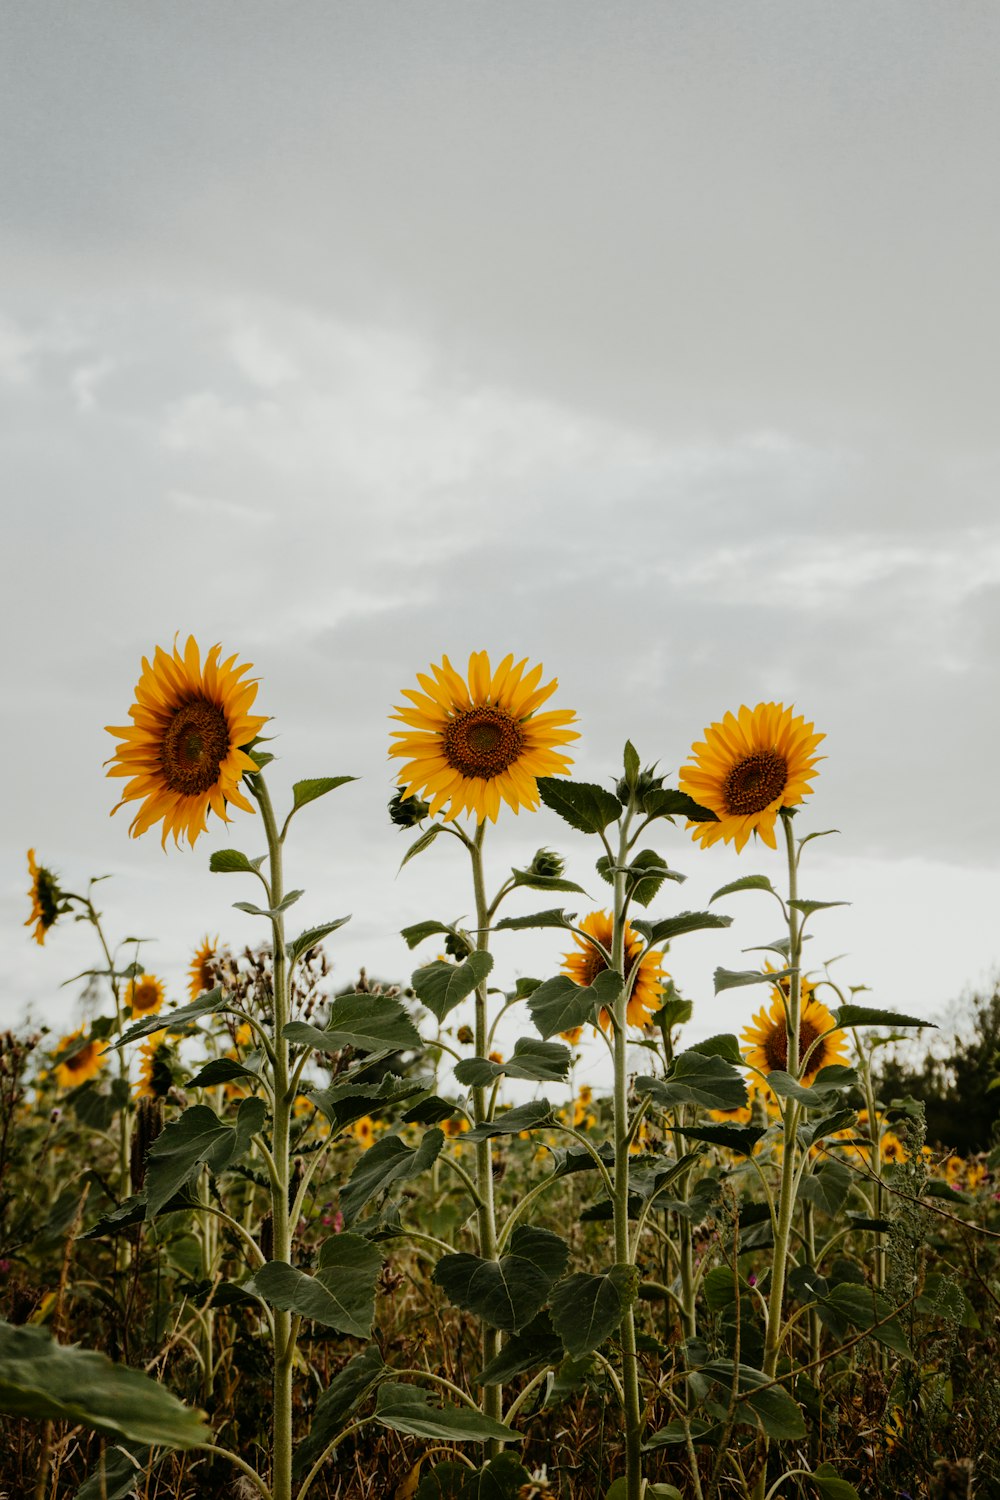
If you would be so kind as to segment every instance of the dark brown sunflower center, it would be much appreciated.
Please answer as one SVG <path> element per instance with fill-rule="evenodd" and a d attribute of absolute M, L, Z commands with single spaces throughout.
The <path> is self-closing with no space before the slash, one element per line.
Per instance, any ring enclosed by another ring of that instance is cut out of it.
<path fill-rule="evenodd" d="M 94 1048 L 92 1043 L 88 1043 L 85 1047 L 70 1057 L 66 1058 L 63 1065 L 71 1074 L 83 1070 L 90 1065 Z"/>
<path fill-rule="evenodd" d="M 499 775 L 519 757 L 524 744 L 524 737 L 519 724 L 505 710 L 481 705 L 448 722 L 443 734 L 444 754 L 450 765 L 466 777 L 488 779 Z"/>
<path fill-rule="evenodd" d="M 197 795 L 205 792 L 216 783 L 220 766 L 230 751 L 229 726 L 225 715 L 219 707 L 202 698 L 185 704 L 177 710 L 163 738 L 161 750 L 161 760 L 164 779 L 170 790 L 185 795 Z"/>
<path fill-rule="evenodd" d="M 786 1071 L 788 1062 L 787 1037 L 787 1028 L 783 1020 L 775 1023 L 774 1028 L 765 1041 L 763 1048 L 767 1061 L 767 1071 Z M 800 1063 L 821 1032 L 809 1021 L 803 1018 L 800 1023 L 799 1034 L 799 1057 Z M 824 1048 L 822 1044 L 811 1056 L 807 1065 L 809 1074 L 816 1071 L 821 1064 Z"/>
<path fill-rule="evenodd" d="M 724 782 L 723 791 L 726 813 L 731 816 L 744 816 L 762 811 L 784 790 L 789 775 L 785 758 L 775 750 L 769 749 L 756 752 L 740 761 L 730 770 Z"/>
<path fill-rule="evenodd" d="M 157 989 L 155 984 L 146 980 L 140 980 L 135 987 L 132 997 L 132 1011 L 139 1011 L 151 1008 L 156 1004 L 158 997 Z"/>
<path fill-rule="evenodd" d="M 585 953 L 581 955 L 579 973 L 583 976 L 577 981 L 587 986 L 591 985 L 599 974 L 609 967 L 602 955 L 588 944 Z M 625 978 L 628 979 L 639 955 L 634 939 L 631 943 L 626 939 L 624 958 Z"/>

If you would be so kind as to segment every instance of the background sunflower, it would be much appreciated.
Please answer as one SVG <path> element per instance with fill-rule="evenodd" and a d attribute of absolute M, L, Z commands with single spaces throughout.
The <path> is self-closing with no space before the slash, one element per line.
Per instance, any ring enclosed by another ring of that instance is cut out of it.
<path fill-rule="evenodd" d="M 799 1034 L 799 1056 L 801 1061 L 817 1038 L 822 1038 L 809 1057 L 804 1071 L 800 1075 L 800 1082 L 807 1085 L 822 1068 L 835 1064 L 848 1064 L 846 1033 L 835 1028 L 834 1016 L 822 1003 L 803 993 Z M 786 1071 L 788 1063 L 788 1038 L 785 1002 L 780 992 L 775 990 L 770 1006 L 761 1010 L 742 1033 L 742 1039 L 747 1048 L 746 1062 L 766 1074 L 775 1071 Z"/>
<path fill-rule="evenodd" d="M 634 968 L 638 966 L 627 1007 L 626 1016 L 628 1024 L 640 1027 L 647 1024 L 651 1015 L 661 1006 L 661 986 L 669 976 L 663 965 L 663 955 L 658 951 L 646 952 L 642 939 L 627 922 L 624 937 L 624 968 L 626 980 L 631 976 Z M 576 933 L 572 939 L 578 947 L 562 956 L 562 972 L 582 986 L 589 986 L 608 965 L 600 952 Z M 580 922 L 580 929 L 594 937 L 604 948 L 610 951 L 613 925 L 611 912 L 601 910 L 591 913 Z M 603 1008 L 598 1019 L 602 1028 L 607 1029 L 611 1019 Z"/>

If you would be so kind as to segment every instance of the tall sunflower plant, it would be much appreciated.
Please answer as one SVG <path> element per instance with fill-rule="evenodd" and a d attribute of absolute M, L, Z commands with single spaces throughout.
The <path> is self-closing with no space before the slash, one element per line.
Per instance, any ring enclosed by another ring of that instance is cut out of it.
<path fill-rule="evenodd" d="M 803 717 L 781 703 L 760 703 L 752 710 L 746 706 L 708 727 L 679 776 L 679 787 L 715 815 L 690 824 L 694 838 L 704 849 L 722 840 L 740 854 L 752 838 L 777 852 L 780 832 L 787 868 L 786 889 L 779 892 L 766 874 L 745 875 L 717 889 L 710 902 L 748 891 L 766 893 L 781 909 L 785 932 L 759 949 L 769 956 L 761 969 L 715 970 L 715 993 L 756 985 L 769 986 L 772 998 L 744 1030 L 741 1048 L 735 1037 L 717 1038 L 718 1044 L 737 1049 L 750 1073 L 754 1112 L 728 1129 L 764 1199 L 759 1211 L 743 1217 L 752 1226 L 732 1256 L 730 1281 L 711 1288 L 717 1305 L 736 1306 L 735 1350 L 726 1370 L 715 1360 L 713 1378 L 732 1376 L 731 1398 L 724 1410 L 728 1442 L 741 1395 L 755 1408 L 760 1429 L 754 1450 L 739 1459 L 754 1500 L 764 1500 L 783 1479 L 809 1470 L 782 1470 L 781 1444 L 806 1437 L 805 1413 L 821 1412 L 823 1368 L 836 1355 L 821 1348 L 824 1328 L 846 1338 L 850 1327 L 872 1329 L 874 1337 L 899 1350 L 906 1347 L 894 1310 L 872 1287 L 858 1285 L 856 1263 L 842 1260 L 820 1274 L 831 1248 L 853 1233 L 876 1235 L 886 1226 L 863 1193 L 854 1200 L 862 1211 L 836 1226 L 864 1173 L 852 1169 L 862 1083 L 875 1119 L 869 1067 L 859 1074 L 847 1042 L 859 1027 L 906 1027 L 926 1025 L 919 1019 L 854 1004 L 827 977 L 813 978 L 803 971 L 803 947 L 813 917 L 844 902 L 811 900 L 799 895 L 805 848 L 828 830 L 796 837 L 794 821 L 817 773 L 817 748 L 824 737 Z M 749 1285 L 739 1271 L 739 1255 L 757 1253 L 769 1250 L 768 1271 Z M 817 997 L 825 984 L 841 1003 L 831 1011 Z M 823 1477 L 845 1486 L 826 1465 L 812 1477 L 821 1489 Z M 686 1432 L 693 1447 L 707 1439 L 694 1433 L 689 1409 Z M 701 1371 L 692 1393 L 712 1392 Z M 803 1323 L 808 1330 L 804 1346 L 798 1336 Z"/>

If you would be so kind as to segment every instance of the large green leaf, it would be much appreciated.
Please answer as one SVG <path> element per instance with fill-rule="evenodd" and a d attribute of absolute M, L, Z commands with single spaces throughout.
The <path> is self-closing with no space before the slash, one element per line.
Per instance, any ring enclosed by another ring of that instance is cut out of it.
<path fill-rule="evenodd" d="M 498 1114 L 492 1121 L 484 1122 L 474 1128 L 463 1138 L 470 1144 L 497 1136 L 519 1134 L 552 1123 L 552 1107 L 548 1100 L 542 1099 L 526 1103 Z"/>
<path fill-rule="evenodd" d="M 426 1394 L 414 1386 L 387 1382 L 379 1386 L 375 1418 L 381 1425 L 410 1436 L 448 1442 L 521 1441 L 521 1435 L 505 1424 L 496 1422 L 471 1406 L 441 1407 L 433 1405 Z"/>
<path fill-rule="evenodd" d="M 389 1372 L 376 1345 L 371 1345 L 348 1362 L 331 1381 L 317 1402 L 307 1437 L 296 1445 L 293 1463 L 294 1476 L 301 1479 L 343 1427 L 348 1416 Z"/>
<path fill-rule="evenodd" d="M 671 788 L 661 787 L 652 789 L 643 797 L 643 808 L 647 817 L 655 818 L 664 817 L 672 820 L 677 815 L 694 822 L 719 821 L 716 814 L 699 804 L 687 794 Z"/>
<path fill-rule="evenodd" d="M 598 833 L 621 816 L 622 806 L 613 793 L 596 784 L 577 782 L 559 777 L 538 777 L 537 786 L 542 802 L 577 830 L 587 833 Z"/>
<path fill-rule="evenodd" d="M 484 951 L 475 951 L 458 966 L 439 959 L 415 971 L 412 977 L 413 988 L 421 1001 L 441 1022 L 467 996 L 486 980 L 493 966 L 493 956 Z"/>
<path fill-rule="evenodd" d="M 638 1077 L 635 1084 L 636 1092 L 650 1094 L 657 1103 L 667 1108 L 673 1108 L 680 1104 L 693 1103 L 708 1108 L 728 1110 L 745 1107 L 748 1095 L 743 1075 L 722 1057 L 705 1055 L 687 1050 L 677 1056 L 666 1079 Z"/>
<path fill-rule="evenodd" d="M 315 1275 L 309 1275 L 285 1262 L 271 1261 L 258 1269 L 244 1289 L 256 1293 L 271 1305 L 356 1337 L 368 1337 L 374 1317 L 375 1284 L 382 1266 L 382 1256 L 368 1241 L 358 1235 L 343 1233 L 329 1237 L 322 1245 Z"/>
<path fill-rule="evenodd" d="M 869 1330 L 873 1338 L 909 1360 L 913 1357 L 901 1325 L 890 1303 L 870 1287 L 847 1282 L 843 1282 L 831 1289 L 828 1295 L 821 1299 L 820 1312 L 821 1318 L 824 1306 L 858 1329 Z"/>
<path fill-rule="evenodd" d="M 355 776 L 341 775 L 341 776 L 306 779 L 295 782 L 292 787 L 293 797 L 293 813 L 313 801 L 346 784 L 357 780 Z"/>
<path fill-rule="evenodd" d="M 683 883 L 686 877 L 668 866 L 662 854 L 645 848 L 633 856 L 628 865 L 620 868 L 612 863 L 605 853 L 596 862 L 597 873 L 609 884 L 613 884 L 616 873 L 624 873 L 626 894 L 639 905 L 647 908 L 666 880 Z"/>
<path fill-rule="evenodd" d="M 443 1132 L 437 1127 L 427 1130 L 416 1148 L 408 1146 L 396 1135 L 384 1136 L 361 1154 L 347 1185 L 341 1192 L 340 1204 L 346 1223 L 351 1224 L 367 1202 L 394 1183 L 413 1179 L 429 1168 L 440 1152 L 444 1141 Z"/>
<path fill-rule="evenodd" d="M 517 1376 L 541 1365 L 557 1365 L 564 1355 L 562 1342 L 553 1330 L 549 1314 L 542 1310 L 526 1328 L 506 1339 L 500 1351 L 475 1378 L 476 1383 L 486 1386 L 507 1384 Z"/>
<path fill-rule="evenodd" d="M 435 935 L 447 935 L 465 942 L 464 936 L 457 927 L 432 919 L 428 919 L 411 925 L 401 930 L 400 934 L 411 951 L 429 937 Z"/>
<path fill-rule="evenodd" d="M 551 1285 L 564 1272 L 568 1256 L 568 1246 L 560 1237 L 546 1230 L 521 1226 L 514 1230 L 508 1249 L 499 1259 L 492 1260 L 465 1253 L 444 1256 L 437 1264 L 432 1278 L 454 1305 L 472 1313 L 490 1326 L 509 1332 L 519 1332 L 534 1319 L 544 1303 Z"/>
<path fill-rule="evenodd" d="M 849 1168 L 841 1162 L 834 1159 L 827 1159 L 815 1173 L 803 1177 L 800 1186 L 800 1196 L 817 1207 L 828 1216 L 833 1217 L 837 1215 L 845 1203 L 854 1178 Z"/>
<path fill-rule="evenodd" d="M 246 1153 L 252 1136 L 260 1130 L 267 1114 L 263 1099 L 252 1097 L 241 1101 L 235 1125 L 224 1123 L 208 1105 L 190 1106 L 154 1140 L 147 1153 L 145 1187 L 147 1220 L 153 1219 L 203 1163 L 216 1175 Z"/>
<path fill-rule="evenodd" d="M 817 1489 L 824 1500 L 861 1500 L 858 1492 L 854 1486 L 839 1476 L 830 1464 L 824 1463 L 817 1468 L 810 1477 L 812 1483 Z"/>
<path fill-rule="evenodd" d="M 283 1034 L 288 1041 L 298 1045 L 307 1045 L 328 1053 L 338 1052 L 348 1046 L 364 1052 L 418 1048 L 420 1044 L 419 1034 L 402 1004 L 396 999 L 364 993 L 355 993 L 338 997 L 330 1004 L 325 1026 L 321 1029 L 304 1022 L 291 1022 L 286 1025 Z"/>
<path fill-rule="evenodd" d="M 780 981 L 791 976 L 792 970 L 788 968 L 770 973 L 765 973 L 758 970 L 742 971 L 731 971 L 719 966 L 714 972 L 714 988 L 716 995 L 732 988 L 765 984 L 777 986 Z"/>
<path fill-rule="evenodd" d="M 682 912 L 673 917 L 653 923 L 642 921 L 634 921 L 632 925 L 645 939 L 648 945 L 658 944 L 694 931 L 726 928 L 731 926 L 732 916 L 708 912 Z"/>
<path fill-rule="evenodd" d="M 390 1072 L 377 1082 L 348 1081 L 326 1089 L 313 1091 L 307 1095 L 308 1099 L 324 1113 L 337 1130 L 389 1104 L 410 1098 L 424 1091 L 428 1080 L 419 1078 L 401 1079 Z"/>
<path fill-rule="evenodd" d="M 748 1157 L 752 1155 L 755 1146 L 766 1133 L 766 1128 L 759 1126 L 730 1124 L 721 1123 L 696 1127 L 679 1127 L 681 1132 L 686 1138 L 703 1141 L 729 1149 Z"/>
<path fill-rule="evenodd" d="M 148 1445 L 133 1443 L 126 1445 L 119 1444 L 104 1451 L 101 1462 L 75 1493 L 73 1500 L 125 1500 L 136 1492 L 147 1471 L 152 1450 Z"/>
<path fill-rule="evenodd" d="M 767 1076 L 768 1084 L 779 1097 L 792 1098 L 814 1110 L 830 1110 L 831 1097 L 858 1083 L 858 1075 L 854 1069 L 840 1064 L 833 1064 L 821 1069 L 808 1086 L 802 1085 L 782 1070 L 771 1071 Z"/>
<path fill-rule="evenodd" d="M 550 1296 L 551 1321 L 569 1355 L 577 1357 L 596 1349 L 618 1326 L 638 1293 L 639 1271 L 633 1264 L 613 1265 L 609 1270 L 596 1275 L 577 1273 L 557 1284 Z"/>
<path fill-rule="evenodd" d="M 286 946 L 289 964 L 293 965 L 326 937 L 347 923 L 350 919 L 349 915 L 307 929 Z"/>
<path fill-rule="evenodd" d="M 485 1058 L 472 1058 L 461 1061 L 454 1068 L 455 1078 L 465 1086 L 485 1086 L 501 1075 L 532 1081 L 559 1082 L 566 1078 L 572 1058 L 569 1048 L 559 1043 L 546 1042 L 533 1038 L 521 1038 L 516 1041 L 512 1056 L 503 1063 L 497 1063 Z"/>
<path fill-rule="evenodd" d="M 575 918 L 575 914 L 566 912 L 562 909 L 548 909 L 541 912 L 527 914 L 522 916 L 505 918 L 495 924 L 494 930 L 526 930 L 548 928 L 557 928 L 571 931 Z"/>
<path fill-rule="evenodd" d="M 529 997 L 528 1005 L 533 1021 L 541 1036 L 546 1039 L 590 1021 L 595 1023 L 600 1009 L 613 1007 L 623 985 L 622 976 L 614 970 L 606 969 L 599 972 L 590 986 L 580 986 L 567 976 L 559 975 L 538 986 Z"/>
<path fill-rule="evenodd" d="M 782 1387 L 771 1384 L 768 1376 L 752 1367 L 740 1363 L 738 1368 L 737 1387 L 740 1397 L 737 1409 L 738 1419 L 756 1425 L 755 1417 L 771 1439 L 777 1441 L 792 1440 L 805 1437 L 807 1429 L 799 1406 Z M 731 1389 L 734 1373 L 734 1366 L 732 1360 L 716 1360 L 698 1370 L 699 1375 L 716 1380 Z"/>
<path fill-rule="evenodd" d="M 114 1363 L 101 1353 L 54 1342 L 46 1330 L 32 1326 L 14 1326 L 0 1321 L 0 1409 L 8 1415 L 81 1424 L 111 1438 L 184 1449 L 213 1441 L 201 1412 L 185 1406 L 163 1384 L 134 1369 Z"/>

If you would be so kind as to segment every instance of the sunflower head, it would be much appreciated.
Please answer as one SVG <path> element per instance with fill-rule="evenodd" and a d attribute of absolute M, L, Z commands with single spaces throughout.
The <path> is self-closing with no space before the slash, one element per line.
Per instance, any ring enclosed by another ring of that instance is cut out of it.
<path fill-rule="evenodd" d="M 188 991 L 191 1002 L 197 1001 L 201 994 L 213 988 L 216 981 L 214 961 L 217 957 L 219 941 L 218 935 L 213 939 L 206 936 L 194 955 L 188 971 Z"/>
<path fill-rule="evenodd" d="M 716 821 L 693 823 L 693 837 L 706 847 L 720 840 L 734 842 L 739 853 L 755 832 L 772 848 L 776 847 L 774 827 L 780 810 L 798 805 L 813 790 L 809 783 L 815 776 L 818 757 L 813 753 L 825 735 L 814 733 L 814 725 L 781 704 L 761 703 L 752 710 L 745 706 L 704 730 L 705 740 L 694 745 L 689 763 L 680 769 L 679 788 L 716 816 Z"/>
<path fill-rule="evenodd" d="M 235 654 L 222 662 L 220 645 L 212 646 L 202 665 L 200 648 L 190 636 L 182 656 L 175 645 L 169 654 L 157 646 L 152 664 L 145 658 L 130 714 L 133 724 L 107 730 L 121 741 L 109 763 L 108 776 L 128 778 L 121 800 L 111 812 L 132 801 L 141 803 L 129 829 L 134 838 L 162 820 L 162 844 L 172 835 L 177 845 L 183 833 L 191 845 L 206 828 L 209 809 L 227 822 L 229 803 L 249 812 L 254 810 L 238 787 L 244 773 L 259 769 L 244 748 L 256 738 L 267 719 L 249 713 L 257 692 L 257 681 L 244 679 L 252 664 L 237 665 Z"/>
<path fill-rule="evenodd" d="M 130 980 L 125 989 L 123 996 L 123 1003 L 131 1008 L 133 1018 L 148 1016 L 158 1013 L 165 997 L 164 983 L 154 974 L 144 973 Z"/>
<path fill-rule="evenodd" d="M 57 1083 L 62 1088 L 70 1088 L 81 1084 L 96 1076 L 105 1063 L 103 1042 L 89 1035 L 83 1027 L 61 1039 L 54 1055 L 56 1064 L 54 1071 Z"/>
<path fill-rule="evenodd" d="M 31 882 L 28 893 L 31 904 L 31 912 L 24 925 L 34 927 L 33 936 L 38 945 L 43 945 L 47 931 L 56 924 L 59 915 L 67 909 L 56 875 L 46 867 L 37 863 L 34 849 L 29 849 L 27 857 Z"/>
<path fill-rule="evenodd" d="M 799 1031 L 799 1060 L 809 1055 L 799 1081 L 807 1086 L 821 1069 L 834 1064 L 847 1065 L 846 1036 L 843 1031 L 834 1029 L 835 1023 L 831 1012 L 816 999 L 803 997 Z M 748 1064 L 766 1074 L 776 1071 L 786 1071 L 788 1062 L 788 1037 L 785 1002 L 781 993 L 776 990 L 769 1007 L 761 1010 L 742 1034 Z"/>
<path fill-rule="evenodd" d="M 373 1144 L 375 1136 L 375 1127 L 373 1119 L 369 1116 L 364 1116 L 354 1122 L 352 1126 L 352 1132 L 359 1149 L 366 1150 Z"/>
<path fill-rule="evenodd" d="M 502 801 L 516 812 L 523 806 L 533 810 L 539 803 L 536 777 L 568 773 L 570 762 L 562 748 L 579 735 L 568 727 L 576 717 L 573 711 L 538 711 L 558 686 L 557 679 L 543 685 L 541 664 L 526 672 L 527 658 L 515 664 L 512 654 L 505 657 L 493 672 L 486 651 L 471 654 L 466 679 L 461 676 L 444 656 L 440 665 L 431 665 L 430 675 L 417 673 L 421 691 L 403 689 L 407 702 L 391 716 L 407 727 L 394 733 L 390 754 L 405 761 L 400 771 L 403 799 L 425 792 L 429 800 L 429 814 L 451 820 L 464 811 L 480 821 L 496 821 Z"/>
<path fill-rule="evenodd" d="M 647 1025 L 651 1016 L 661 1005 L 661 986 L 669 976 L 663 967 L 663 958 L 659 952 L 647 952 L 639 935 L 627 922 L 624 937 L 624 968 L 626 981 L 636 971 L 626 1010 L 627 1024 L 641 1027 Z M 574 934 L 575 949 L 563 955 L 562 972 L 581 986 L 590 986 L 598 974 L 609 967 L 601 952 L 578 934 Z M 611 914 L 606 911 L 595 911 L 579 922 L 581 932 L 590 934 L 607 952 L 611 949 L 613 925 Z M 610 1024 L 608 1013 L 602 1009 L 599 1018 L 600 1024 L 605 1030 Z"/>

